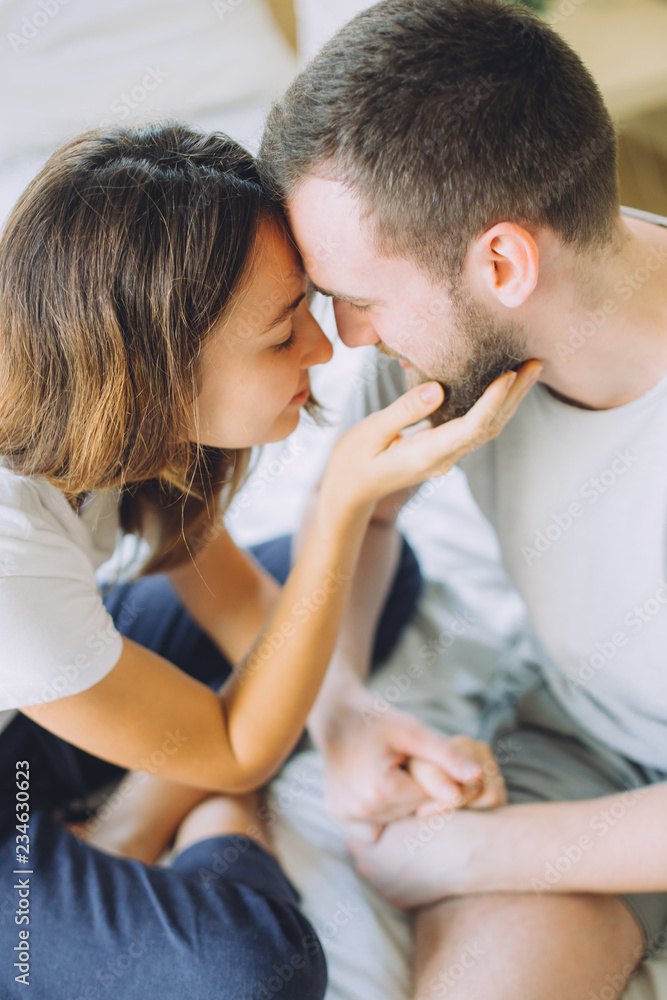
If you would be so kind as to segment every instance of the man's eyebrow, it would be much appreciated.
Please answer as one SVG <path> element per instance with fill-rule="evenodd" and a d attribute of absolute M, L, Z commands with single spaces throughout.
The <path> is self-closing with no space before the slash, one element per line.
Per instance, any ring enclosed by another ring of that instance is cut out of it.
<path fill-rule="evenodd" d="M 326 297 L 333 298 L 353 304 L 358 304 L 360 303 L 369 304 L 369 300 L 357 297 L 350 296 L 342 293 L 321 288 L 311 280 L 310 283 L 311 290 L 320 294 Z M 377 302 L 376 304 L 381 304 L 383 303 Z"/>
<path fill-rule="evenodd" d="M 263 332 L 264 334 L 268 333 L 287 319 L 295 311 L 306 296 L 306 292 L 302 292 L 295 300 L 283 309 L 279 315 L 272 320 Z"/>

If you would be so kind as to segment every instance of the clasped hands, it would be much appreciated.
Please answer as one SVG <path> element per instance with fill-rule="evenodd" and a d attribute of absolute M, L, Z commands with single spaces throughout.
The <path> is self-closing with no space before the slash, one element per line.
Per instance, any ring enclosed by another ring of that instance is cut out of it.
<path fill-rule="evenodd" d="M 405 712 L 389 706 L 380 716 L 372 707 L 372 697 L 365 689 L 336 710 L 335 720 L 323 740 L 318 740 L 324 759 L 328 812 L 345 826 L 349 836 L 347 846 L 357 869 L 387 900 L 402 908 L 420 906 L 446 895 L 469 891 L 486 841 L 484 823 L 475 822 L 470 810 L 492 810 L 507 803 L 505 787 L 499 766 L 489 745 L 462 735 L 445 738 Z"/>

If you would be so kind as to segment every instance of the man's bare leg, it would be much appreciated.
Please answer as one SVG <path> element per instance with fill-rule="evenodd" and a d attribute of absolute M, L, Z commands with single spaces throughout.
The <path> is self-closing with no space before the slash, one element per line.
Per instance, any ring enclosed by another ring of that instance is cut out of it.
<path fill-rule="evenodd" d="M 441 1000 L 444 996 L 453 1000 L 570 1000 L 612 999 L 622 995 L 627 979 L 639 963 L 644 947 L 643 935 L 632 913 L 616 896 L 586 895 L 491 894 L 454 897 L 417 911 L 415 920 L 416 956 L 414 1000 Z"/>

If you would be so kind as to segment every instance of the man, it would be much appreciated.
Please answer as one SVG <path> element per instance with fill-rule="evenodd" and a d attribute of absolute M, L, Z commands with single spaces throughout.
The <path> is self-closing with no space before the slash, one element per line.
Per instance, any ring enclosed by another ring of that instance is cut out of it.
<path fill-rule="evenodd" d="M 396 763 L 412 756 L 434 761 L 439 737 L 399 712 L 385 713 L 379 726 L 363 726 L 369 604 L 343 637 L 310 727 L 325 757 L 331 799 L 338 817 L 389 823 L 375 845 L 352 844 L 359 868 L 394 902 L 417 910 L 416 997 L 562 1000 L 619 996 L 643 955 L 666 940 L 667 858 L 661 830 L 667 811 L 667 591 L 664 544 L 667 502 L 667 220 L 619 210 L 614 129 L 599 92 L 581 61 L 549 27 L 523 8 L 492 0 L 385 0 L 350 21 L 299 76 L 269 118 L 260 154 L 267 183 L 284 202 L 314 287 L 332 297 L 340 336 L 349 347 L 372 343 L 399 360 L 412 379 L 439 379 L 448 390 L 441 420 L 464 412 L 496 375 L 529 358 L 543 363 L 540 379 L 502 435 L 461 462 L 477 503 L 496 529 L 505 566 L 528 607 L 540 646 L 536 680 L 501 726 L 501 710 L 490 705 L 482 725 L 490 740 L 513 732 L 520 751 L 502 764 L 510 805 L 486 812 L 459 811 L 439 825 L 427 848 L 410 849 L 421 821 L 410 814 L 422 802 L 413 778 Z M 378 515 L 360 571 L 366 593 L 380 593 L 396 550 L 386 508 Z M 400 368 L 385 364 L 377 395 L 385 403 L 401 390 Z M 480 949 L 459 980 L 448 974 L 471 941 Z"/>

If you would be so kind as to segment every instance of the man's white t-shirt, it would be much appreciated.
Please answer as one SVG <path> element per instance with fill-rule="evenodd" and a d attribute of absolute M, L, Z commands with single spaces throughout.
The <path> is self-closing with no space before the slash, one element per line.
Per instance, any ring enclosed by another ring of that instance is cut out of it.
<path fill-rule="evenodd" d="M 77 515 L 62 492 L 42 478 L 20 477 L 0 464 L 0 730 L 4 729 L 15 715 L 15 708 L 46 702 L 83 691 L 98 682 L 115 666 L 122 652 L 122 639 L 102 601 L 95 572 L 111 557 L 120 535 L 118 516 L 118 489 L 101 491 L 90 496 Z"/>
<path fill-rule="evenodd" d="M 497 532 L 505 568 L 525 602 L 542 647 L 541 665 L 553 694 L 585 730 L 634 761 L 665 771 L 667 767 L 667 382 L 666 375 L 648 393 L 626 405 L 608 410 L 585 410 L 560 402 L 540 383 L 534 387 L 500 437 L 467 456 L 461 463 L 476 501 Z"/>

